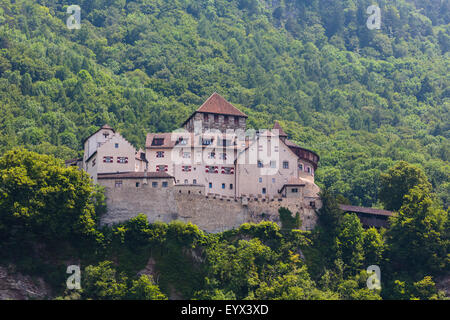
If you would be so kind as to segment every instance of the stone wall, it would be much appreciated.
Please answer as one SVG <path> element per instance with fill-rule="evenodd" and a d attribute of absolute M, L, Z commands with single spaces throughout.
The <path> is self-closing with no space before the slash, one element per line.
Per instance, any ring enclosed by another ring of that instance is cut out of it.
<path fill-rule="evenodd" d="M 235 199 L 230 197 L 208 196 L 195 192 L 187 193 L 185 189 L 181 194 L 177 188 L 155 188 L 145 185 L 139 188 L 127 187 L 121 188 L 106 188 L 107 205 L 108 209 L 107 213 L 101 217 L 100 224 L 109 225 L 125 221 L 142 213 L 146 215 L 151 223 L 158 221 L 167 222 L 178 220 L 195 224 L 205 231 L 214 233 L 235 228 L 246 222 L 260 222 L 264 220 L 271 221 L 280 224 L 278 210 L 281 206 L 287 208 L 294 214 L 299 211 L 303 230 L 309 230 L 314 227 L 316 220 L 315 210 L 309 204 L 311 199 L 305 200 L 298 198 L 282 198 L 278 199 L 254 198 Z M 316 198 L 316 207 L 321 205 Z"/>

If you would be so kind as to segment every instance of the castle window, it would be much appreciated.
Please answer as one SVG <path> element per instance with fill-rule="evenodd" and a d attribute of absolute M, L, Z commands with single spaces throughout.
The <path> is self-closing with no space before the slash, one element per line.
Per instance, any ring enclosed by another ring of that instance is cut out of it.
<path fill-rule="evenodd" d="M 266 188 L 262 188 L 262 194 L 266 194 Z"/>
<path fill-rule="evenodd" d="M 239 120 L 239 118 L 240 117 L 236 116 L 234 118 L 234 123 L 237 124 L 238 124 Z"/>
<path fill-rule="evenodd" d="M 289 162 L 287 161 L 283 161 L 283 168 L 285 169 L 289 169 Z"/>
<path fill-rule="evenodd" d="M 117 143 L 115 143 L 115 147 L 116 149 L 119 148 L 119 144 Z"/>
<path fill-rule="evenodd" d="M 216 166 L 206 166 L 206 168 L 205 172 L 208 173 L 218 173 L 218 167 Z"/>
<path fill-rule="evenodd" d="M 204 114 L 204 122 L 208 122 L 208 114 Z"/>
<path fill-rule="evenodd" d="M 113 163 L 113 157 L 111 156 L 106 156 L 103 158 L 103 162 L 106 163 Z"/>
<path fill-rule="evenodd" d="M 262 161 L 258 160 L 257 164 L 258 166 L 258 168 L 263 168 L 263 165 Z"/>
<path fill-rule="evenodd" d="M 163 158 L 164 156 L 164 151 L 157 151 L 156 156 L 158 158 Z"/>
<path fill-rule="evenodd" d="M 195 179 L 193 179 L 193 184 L 197 184 L 197 180 Z"/>
<path fill-rule="evenodd" d="M 103 133 L 105 140 L 109 135 L 109 133 Z"/>
<path fill-rule="evenodd" d="M 162 187 L 164 188 L 168 187 L 168 182 L 167 181 L 163 181 L 162 183 Z"/>
<path fill-rule="evenodd" d="M 140 183 L 138 182 L 136 182 L 136 187 L 139 187 L 140 185 Z"/>
<path fill-rule="evenodd" d="M 115 187 L 118 188 L 122 187 L 122 181 L 115 181 Z"/>
<path fill-rule="evenodd" d="M 185 172 L 190 172 L 191 170 L 191 166 L 182 166 L 182 171 Z"/>
<path fill-rule="evenodd" d="M 224 116 L 224 123 L 227 124 L 228 124 L 228 116 Z"/>
<path fill-rule="evenodd" d="M 211 190 L 212 187 L 212 183 L 209 183 L 209 187 Z"/>
<path fill-rule="evenodd" d="M 292 188 L 291 191 L 293 193 L 298 193 L 298 188 Z"/>
<path fill-rule="evenodd" d="M 168 165 L 157 165 L 156 170 L 158 172 L 167 172 L 168 170 Z"/>
<path fill-rule="evenodd" d="M 306 169 L 307 169 L 307 173 L 311 173 L 311 167 L 308 166 Z"/>
<path fill-rule="evenodd" d="M 183 158 L 190 158 L 191 157 L 191 153 L 189 152 L 183 152 Z"/>
<path fill-rule="evenodd" d="M 310 207 L 313 208 L 317 207 L 315 205 L 315 201 L 311 201 L 310 203 Z"/>
<path fill-rule="evenodd" d="M 188 180 L 186 178 L 184 181 L 184 184 L 188 184 Z"/>
<path fill-rule="evenodd" d="M 215 152 L 210 152 L 208 156 L 209 159 L 215 159 Z"/>
<path fill-rule="evenodd" d="M 221 170 L 222 168 L 221 173 L 224 174 L 234 174 L 234 168 L 232 167 L 222 167 Z"/>
<path fill-rule="evenodd" d="M 225 183 L 222 183 L 222 189 L 225 189 L 226 185 L 225 187 Z"/>
<path fill-rule="evenodd" d="M 118 157 L 117 159 L 117 163 L 121 163 L 124 164 L 128 163 L 128 157 Z"/>
<path fill-rule="evenodd" d="M 102 144 L 103 143 L 99 142 L 97 144 L 97 148 L 99 148 Z"/>
<path fill-rule="evenodd" d="M 303 171 L 303 164 L 299 163 L 298 166 L 299 170 L 302 171 Z"/>
<path fill-rule="evenodd" d="M 233 184 L 230 184 L 230 190 L 234 189 L 233 188 Z"/>
<path fill-rule="evenodd" d="M 219 116 L 218 115 L 214 115 L 214 121 L 216 124 L 219 120 Z"/>
<path fill-rule="evenodd" d="M 270 167 L 272 168 L 276 168 L 276 161 L 270 161 Z"/>
<path fill-rule="evenodd" d="M 272 178 L 272 183 L 276 183 L 276 179 L 274 178 Z"/>
<path fill-rule="evenodd" d="M 260 182 L 258 183 L 262 183 L 262 177 L 259 177 L 258 181 Z"/>
<path fill-rule="evenodd" d="M 152 186 L 153 188 L 157 188 L 158 186 L 158 182 L 152 182 Z"/>
<path fill-rule="evenodd" d="M 211 145 L 212 143 L 212 138 L 204 138 L 206 139 L 202 139 L 202 145 Z"/>

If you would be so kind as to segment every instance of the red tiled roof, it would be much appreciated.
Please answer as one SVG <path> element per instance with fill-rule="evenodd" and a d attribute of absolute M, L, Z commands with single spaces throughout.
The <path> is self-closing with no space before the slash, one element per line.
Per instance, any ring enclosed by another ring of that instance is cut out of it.
<path fill-rule="evenodd" d="M 172 178 L 174 177 L 170 175 L 165 172 L 123 172 L 119 173 L 99 173 L 97 177 L 99 179 L 118 179 L 118 178 L 122 179 L 143 178 Z"/>
<path fill-rule="evenodd" d="M 218 93 L 214 92 L 197 110 L 196 112 L 208 113 L 212 113 L 226 115 L 231 115 L 236 116 L 247 117 L 247 115 L 242 112 L 235 107 L 221 96 Z"/>
<path fill-rule="evenodd" d="M 287 135 L 284 131 L 281 126 L 278 122 L 279 121 L 275 121 L 273 128 L 274 129 L 278 130 L 278 135 L 281 137 L 287 137 Z"/>
<path fill-rule="evenodd" d="M 290 177 L 287 183 L 283 184 L 286 186 L 286 185 L 293 186 L 303 186 L 305 185 L 305 181 L 303 179 L 294 177 Z"/>
<path fill-rule="evenodd" d="M 372 215 L 394 216 L 394 212 L 386 210 L 378 209 L 373 208 L 356 206 L 341 204 L 339 204 L 339 208 L 344 211 L 359 213 L 374 214 Z"/>

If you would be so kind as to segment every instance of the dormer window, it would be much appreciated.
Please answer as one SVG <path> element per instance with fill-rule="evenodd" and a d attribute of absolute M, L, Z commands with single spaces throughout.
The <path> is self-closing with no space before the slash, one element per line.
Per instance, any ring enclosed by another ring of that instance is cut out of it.
<path fill-rule="evenodd" d="M 154 138 L 152 142 L 152 145 L 155 146 L 160 146 L 164 144 L 164 138 Z"/>

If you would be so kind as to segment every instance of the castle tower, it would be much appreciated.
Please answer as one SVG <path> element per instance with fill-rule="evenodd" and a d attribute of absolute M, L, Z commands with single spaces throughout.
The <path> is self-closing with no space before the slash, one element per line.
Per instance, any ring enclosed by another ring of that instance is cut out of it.
<path fill-rule="evenodd" d="M 189 132 L 194 132 L 195 122 L 201 122 L 202 128 L 202 132 L 215 129 L 223 133 L 227 130 L 239 130 L 246 131 L 246 123 L 247 115 L 239 110 L 217 93 L 215 92 L 183 123 L 183 127 Z"/>
<path fill-rule="evenodd" d="M 273 128 L 273 130 L 278 130 L 278 134 L 280 138 L 283 142 L 287 139 L 288 136 L 287 135 L 284 131 L 281 126 L 278 122 L 279 121 L 275 121 Z"/>

